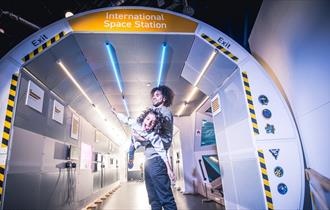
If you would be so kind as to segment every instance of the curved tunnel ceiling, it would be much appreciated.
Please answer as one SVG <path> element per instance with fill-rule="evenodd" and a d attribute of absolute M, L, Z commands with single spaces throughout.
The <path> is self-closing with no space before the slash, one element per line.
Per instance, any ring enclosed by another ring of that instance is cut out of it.
<path fill-rule="evenodd" d="M 126 112 L 122 99 L 122 94 L 118 88 L 116 80 L 105 44 L 110 42 L 115 49 L 121 76 L 124 96 L 127 102 L 129 113 L 136 118 L 145 108 L 150 106 L 150 90 L 157 85 L 157 80 L 161 63 L 161 47 L 165 42 L 167 46 L 161 79 L 161 83 L 171 87 L 175 93 L 175 97 L 172 108 L 174 114 L 178 113 L 182 105 L 186 103 L 184 111 L 180 113 L 181 116 L 190 115 L 203 100 L 206 95 L 198 89 L 188 102 L 187 97 L 193 89 L 193 85 L 188 82 L 181 76 L 183 69 L 194 69 L 197 74 L 207 61 L 209 54 L 213 51 L 213 47 L 193 33 L 183 33 L 179 30 L 191 30 L 189 26 L 184 29 L 179 29 L 180 22 L 178 26 L 168 29 L 176 31 L 176 33 L 166 31 L 164 33 L 114 33 L 89 31 L 85 32 L 78 31 L 67 35 L 53 46 L 29 61 L 24 65 L 26 69 L 44 83 L 54 92 L 61 97 L 70 105 L 88 118 L 95 116 L 91 111 L 90 116 L 86 112 L 90 106 L 81 94 L 78 94 L 77 89 L 60 69 L 56 62 L 60 60 L 80 83 L 82 87 L 109 119 L 114 119 L 109 109 L 113 107 L 119 112 Z M 219 56 L 209 68 L 211 73 L 213 67 L 222 68 L 226 71 L 232 72 L 235 66 L 225 58 Z M 83 14 L 70 20 L 73 27 L 86 27 L 80 23 L 86 21 Z M 222 75 L 214 75 L 214 81 L 224 80 L 228 75 L 221 79 Z M 177 17 L 169 13 L 170 22 Z M 185 23 L 186 19 L 178 17 L 178 21 Z M 189 20 L 190 25 L 197 23 Z"/>
<path fill-rule="evenodd" d="M 61 70 L 55 61 L 61 60 L 79 82 L 82 87 L 102 110 L 108 110 L 112 106 L 119 112 L 126 112 L 122 102 L 122 96 L 117 86 L 117 84 L 106 49 L 105 44 L 108 40 L 115 47 L 124 87 L 123 93 L 127 101 L 130 114 L 135 117 L 143 110 L 150 105 L 150 90 L 157 85 L 157 80 L 159 71 L 161 50 L 161 46 L 165 39 L 169 48 L 167 53 L 165 67 L 162 78 L 162 83 L 172 88 L 175 93 L 175 98 L 172 109 L 174 114 L 178 111 L 186 96 L 192 88 L 191 84 L 181 77 L 181 73 L 187 60 L 189 54 L 195 37 L 191 35 L 151 35 L 129 34 L 72 34 L 67 37 L 50 49 L 27 64 L 26 63 L 25 68 L 45 84 L 53 91 L 64 99 L 70 105 L 78 110 L 86 110 L 82 105 L 83 95 L 79 94 L 73 84 Z M 189 107 L 182 115 L 189 115 L 200 102 L 205 98 L 205 94 L 199 91 L 190 102 Z M 201 57 L 195 60 L 196 65 L 203 61 L 204 57 Z M 212 49 L 205 44 L 207 49 L 200 49 L 200 52 L 208 51 Z M 103 100 L 103 93 L 107 100 Z"/>
<path fill-rule="evenodd" d="M 112 106 L 119 112 L 125 113 L 125 107 L 123 101 L 123 96 L 127 104 L 129 114 L 135 118 L 146 108 L 150 106 L 150 90 L 157 85 L 161 64 L 162 46 L 165 42 L 167 47 L 165 55 L 161 78 L 161 83 L 166 85 L 173 89 L 175 96 L 172 108 L 174 115 L 186 116 L 191 114 L 205 99 L 210 90 L 203 89 L 203 80 L 200 85 L 185 80 L 196 80 L 214 50 L 214 46 L 195 33 L 200 25 L 215 31 L 211 27 L 196 20 L 182 15 L 167 11 L 137 7 L 101 9 L 79 14 L 68 19 L 63 19 L 43 29 L 32 35 L 7 54 L 17 60 L 19 56 L 24 68 L 37 78 L 83 116 L 87 119 L 98 122 L 97 116 L 89 103 L 64 73 L 58 65 L 59 60 L 64 64 L 102 113 L 106 119 L 113 123 L 113 127 L 120 127 L 118 120 L 110 111 Z M 213 88 L 219 86 L 238 66 L 225 55 L 217 52 L 217 55 L 207 68 L 206 76 Z M 115 51 L 123 89 L 123 93 L 119 90 L 111 62 L 106 47 L 106 43 L 110 43 Z M 117 24 L 125 22 L 132 26 L 122 26 Z M 118 25 L 110 26 L 111 21 Z M 190 71 L 188 75 L 183 72 Z M 195 94 L 191 94 L 193 90 Z"/>

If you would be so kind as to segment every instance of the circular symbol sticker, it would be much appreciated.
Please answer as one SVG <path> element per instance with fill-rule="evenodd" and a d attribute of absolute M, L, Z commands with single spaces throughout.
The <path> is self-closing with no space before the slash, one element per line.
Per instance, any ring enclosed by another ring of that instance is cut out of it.
<path fill-rule="evenodd" d="M 271 118 L 272 114 L 270 110 L 268 109 L 264 109 L 262 112 L 263 116 L 268 119 Z"/>
<path fill-rule="evenodd" d="M 282 177 L 284 172 L 282 167 L 278 166 L 276 168 L 275 166 L 274 173 L 277 177 Z"/>
<path fill-rule="evenodd" d="M 259 102 L 263 105 L 267 105 L 269 101 L 267 97 L 268 96 L 262 95 L 261 94 L 258 98 Z"/>
<path fill-rule="evenodd" d="M 278 192 L 283 195 L 287 193 L 288 189 L 286 185 L 284 183 L 280 183 L 277 188 Z"/>

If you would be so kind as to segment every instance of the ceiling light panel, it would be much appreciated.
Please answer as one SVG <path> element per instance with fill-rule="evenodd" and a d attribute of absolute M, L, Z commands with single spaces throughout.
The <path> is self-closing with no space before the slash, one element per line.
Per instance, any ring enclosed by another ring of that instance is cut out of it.
<path fill-rule="evenodd" d="M 120 74 L 120 70 L 119 66 L 118 61 L 115 50 L 111 44 L 110 43 L 106 43 L 106 46 L 109 57 L 111 63 L 112 69 L 114 73 L 117 83 L 119 89 L 122 94 L 123 94 L 123 88 L 122 81 L 121 77 L 122 78 Z"/>
<path fill-rule="evenodd" d="M 159 86 L 160 85 L 162 81 L 162 77 L 164 72 L 165 60 L 167 48 L 167 44 L 165 41 L 162 45 L 161 50 L 161 56 L 159 70 L 158 75 L 157 86 Z"/>

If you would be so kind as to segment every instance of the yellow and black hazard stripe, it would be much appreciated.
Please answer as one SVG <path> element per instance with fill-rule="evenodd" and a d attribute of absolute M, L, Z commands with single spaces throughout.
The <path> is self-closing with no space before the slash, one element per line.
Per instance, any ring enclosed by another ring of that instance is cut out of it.
<path fill-rule="evenodd" d="M 313 191 L 310 191 L 310 195 L 312 203 L 313 209 L 317 209 L 317 207 L 315 201 L 314 196 L 312 192 Z"/>
<path fill-rule="evenodd" d="M 53 44 L 58 41 L 63 37 L 64 37 L 65 33 L 63 30 L 62 32 L 61 32 L 57 34 L 46 42 L 42 44 L 42 45 L 35 49 L 31 52 L 22 58 L 22 61 L 25 62 L 29 61 L 30 60 L 38 54 L 40 53 Z"/>
<path fill-rule="evenodd" d="M 258 150 L 258 156 L 261 169 L 261 171 L 263 182 L 265 193 L 266 200 L 267 202 L 267 206 L 268 210 L 272 210 L 274 209 L 273 204 L 271 191 L 268 177 L 266 165 L 265 161 L 264 156 L 263 150 L 259 149 L 261 150 Z"/>
<path fill-rule="evenodd" d="M 235 56 L 229 51 L 225 48 L 223 47 L 218 43 L 205 34 L 203 34 L 205 33 L 201 34 L 201 37 L 214 46 L 219 50 L 225 54 L 233 60 L 237 62 L 238 61 L 238 57 Z"/>
<path fill-rule="evenodd" d="M 8 147 L 8 144 L 10 136 L 10 130 L 12 126 L 12 122 L 13 112 L 15 100 L 17 84 L 18 77 L 15 73 L 12 77 L 9 94 L 7 106 L 6 110 L 6 114 L 4 124 L 4 128 L 2 138 L 2 142 L 1 147 L 4 148 Z"/>
<path fill-rule="evenodd" d="M 242 74 L 246 96 L 249 109 L 251 121 L 253 129 L 254 135 L 259 134 L 258 124 L 257 121 L 254 107 L 253 102 L 252 96 L 249 83 L 248 77 L 246 72 L 242 72 Z"/>
<path fill-rule="evenodd" d="M 14 110 L 15 99 L 17 86 L 18 76 L 15 74 L 12 76 L 9 93 L 8 101 L 6 110 L 6 114 L 4 124 L 4 126 L 2 138 L 2 142 L 1 147 L 7 149 L 10 137 L 10 131 L 12 127 L 13 110 Z M 3 191 L 3 186 L 5 175 L 5 171 L 6 165 L 0 165 L 0 202 L 1 202 Z"/>
<path fill-rule="evenodd" d="M 3 186 L 5 174 L 5 165 L 0 165 L 0 204 L 1 204 L 3 192 Z"/>

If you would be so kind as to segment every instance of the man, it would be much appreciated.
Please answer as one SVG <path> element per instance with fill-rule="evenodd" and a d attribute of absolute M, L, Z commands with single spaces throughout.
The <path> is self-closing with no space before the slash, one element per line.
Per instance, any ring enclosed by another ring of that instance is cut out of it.
<path fill-rule="evenodd" d="M 164 210 L 176 210 L 177 208 L 173 195 L 171 187 L 171 183 L 170 179 L 175 180 L 175 175 L 172 170 L 167 168 L 165 163 L 158 153 L 156 151 L 150 143 L 145 148 L 145 156 L 146 160 L 145 165 L 145 169 L 144 177 L 149 200 L 152 210 L 161 210 L 163 206 Z M 160 135 L 153 133 L 150 134 L 145 137 L 142 137 L 137 134 L 132 134 L 140 140 L 161 141 L 166 151 L 171 145 L 172 141 L 173 125 L 173 117 L 171 112 L 169 108 L 172 104 L 174 96 L 173 91 L 169 87 L 165 86 L 159 86 L 151 89 L 151 97 L 154 109 L 158 109 L 166 119 L 168 122 L 164 128 L 165 130 L 165 135 L 160 136 Z"/>

